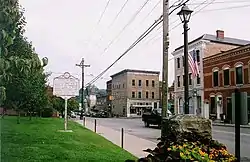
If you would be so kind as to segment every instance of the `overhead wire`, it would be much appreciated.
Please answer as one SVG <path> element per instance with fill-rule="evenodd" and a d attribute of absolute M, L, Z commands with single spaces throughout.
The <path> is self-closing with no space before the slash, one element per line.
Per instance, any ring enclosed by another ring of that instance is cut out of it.
<path fill-rule="evenodd" d="M 119 16 L 120 15 L 127 4 L 129 0 L 126 0 L 122 6 L 119 11 L 114 18 L 110 24 L 107 29 L 110 29 L 113 25 Z M 99 41 L 97 42 L 100 42 L 102 40 L 105 33 L 103 33 L 100 37 Z"/>
<path fill-rule="evenodd" d="M 111 0 L 108 0 L 106 4 L 105 5 L 104 9 L 101 14 L 97 22 L 97 23 L 93 29 L 91 33 L 89 38 L 87 39 L 88 41 L 87 40 L 88 46 L 90 41 L 91 41 L 92 37 L 95 32 L 103 17 L 109 5 Z"/>
<path fill-rule="evenodd" d="M 140 42 L 149 34 L 163 21 L 163 15 L 162 15 L 156 20 L 155 21 L 155 22 L 138 38 L 136 40 L 125 52 L 121 55 L 109 66 L 95 78 L 88 83 L 87 82 L 86 86 L 94 83 L 95 82 L 105 73 L 117 62 L 132 49 Z M 182 6 L 182 4 L 179 4 L 181 5 L 177 7 L 170 12 L 169 15 L 173 13 L 176 9 Z M 189 1 L 190 0 L 186 0 L 186 2 L 185 3 Z"/>
<path fill-rule="evenodd" d="M 160 3 L 162 0 L 159 0 L 150 11 L 149 13 L 148 11 L 148 13 L 140 22 L 141 25 L 148 17 L 155 9 Z"/>
<path fill-rule="evenodd" d="M 160 24 L 163 18 L 162 14 L 156 21 L 155 19 L 155 22 L 151 25 L 150 26 L 146 31 L 142 33 L 140 37 L 135 40 L 133 44 L 132 42 L 132 45 L 121 55 L 109 66 L 95 78 L 88 83 L 87 82 L 86 86 L 90 84 L 93 84 L 95 82 L 107 71 L 117 62 L 124 56 L 132 49 L 143 39 L 156 27 Z"/>
<path fill-rule="evenodd" d="M 116 40 L 125 30 L 135 19 L 142 10 L 150 0 L 146 0 L 144 3 L 136 12 L 131 18 L 128 22 L 116 36 L 111 40 L 107 46 L 103 51 L 101 54 L 104 54 L 109 48 Z"/>
<path fill-rule="evenodd" d="M 223 4 L 236 3 L 246 3 L 250 1 L 248 0 L 236 0 L 232 1 L 215 1 L 214 4 Z M 196 3 L 189 3 L 186 5 L 197 5 L 202 4 L 198 2 Z"/>
<path fill-rule="evenodd" d="M 203 4 L 207 4 L 206 5 L 197 11 L 194 12 L 193 16 L 200 12 L 201 12 L 201 10 L 207 7 L 207 6 L 212 4 L 215 0 L 212 0 L 212 1 L 208 3 L 206 2 L 210 0 L 206 0 L 204 1 L 195 7 L 194 10 L 203 5 Z M 160 33 L 158 34 L 157 34 L 151 39 L 146 43 L 148 43 L 158 36 L 159 36 L 160 36 L 160 37 L 158 37 L 158 38 L 154 40 L 154 42 L 161 38 L 161 36 L 159 35 L 162 33 Z M 182 22 L 179 23 L 173 27 L 168 31 L 170 31 L 176 28 L 183 23 L 180 23 Z M 179 20 L 177 19 L 171 23 L 170 24 L 170 25 L 173 24 Z"/>
<path fill-rule="evenodd" d="M 235 6 L 223 8 L 214 9 L 201 11 L 203 12 L 201 13 L 205 12 L 218 11 L 224 10 L 228 10 L 242 8 L 250 7 L 250 4 L 247 5 Z M 249 2 L 250 2 L 250 1 L 249 0 Z"/>

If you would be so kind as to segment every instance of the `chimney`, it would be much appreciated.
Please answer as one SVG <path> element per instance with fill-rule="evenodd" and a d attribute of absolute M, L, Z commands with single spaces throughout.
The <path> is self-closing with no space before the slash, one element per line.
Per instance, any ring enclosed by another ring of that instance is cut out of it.
<path fill-rule="evenodd" d="M 217 30 L 216 33 L 216 38 L 219 39 L 224 39 L 224 31 L 222 30 Z"/>

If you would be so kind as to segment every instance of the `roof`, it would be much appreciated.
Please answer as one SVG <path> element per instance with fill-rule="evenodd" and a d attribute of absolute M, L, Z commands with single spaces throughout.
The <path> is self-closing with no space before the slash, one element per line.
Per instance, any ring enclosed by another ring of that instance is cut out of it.
<path fill-rule="evenodd" d="M 195 39 L 188 43 L 189 45 L 200 40 L 205 40 L 216 43 L 220 43 L 224 44 L 233 45 L 243 46 L 249 44 L 250 42 L 250 41 L 241 39 L 226 37 L 223 38 L 225 39 L 220 39 L 215 35 L 209 34 L 205 34 Z M 174 50 L 175 51 L 179 50 L 183 48 L 183 45 L 179 47 Z"/>
<path fill-rule="evenodd" d="M 128 69 L 124 69 L 126 70 L 123 70 L 119 72 L 112 75 L 111 74 L 111 78 L 115 77 L 116 76 L 130 72 L 138 73 L 153 74 L 160 74 L 160 72 L 158 71 L 154 71 L 140 70 Z"/>

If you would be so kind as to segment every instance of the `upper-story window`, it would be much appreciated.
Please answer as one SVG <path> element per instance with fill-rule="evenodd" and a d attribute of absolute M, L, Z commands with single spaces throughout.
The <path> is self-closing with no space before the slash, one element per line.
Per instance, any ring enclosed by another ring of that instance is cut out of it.
<path fill-rule="evenodd" d="M 192 85 L 192 73 L 189 73 L 189 85 Z"/>
<path fill-rule="evenodd" d="M 123 88 L 125 88 L 125 83 L 123 83 Z"/>
<path fill-rule="evenodd" d="M 180 58 L 177 58 L 176 62 L 177 60 L 177 68 L 180 68 Z"/>
<path fill-rule="evenodd" d="M 196 50 L 196 59 L 198 60 L 196 60 L 199 64 L 200 60 L 200 50 Z"/>
<path fill-rule="evenodd" d="M 213 86 L 215 87 L 219 86 L 219 72 L 217 68 L 213 70 Z"/>
<path fill-rule="evenodd" d="M 135 98 L 135 93 L 136 92 L 132 91 L 132 98 Z"/>
<path fill-rule="evenodd" d="M 153 100 L 155 97 L 155 93 L 153 91 L 151 95 L 152 97 Z"/>
<path fill-rule="evenodd" d="M 248 81 L 250 84 L 250 59 L 248 62 Z"/>
<path fill-rule="evenodd" d="M 142 80 L 138 80 L 138 86 L 142 86 Z"/>
<path fill-rule="evenodd" d="M 235 73 L 236 85 L 239 84 L 243 84 L 243 68 L 242 64 L 237 64 L 239 65 L 236 65 L 235 69 Z"/>
<path fill-rule="evenodd" d="M 135 80 L 133 78 L 132 82 L 132 86 L 135 86 Z"/>
<path fill-rule="evenodd" d="M 177 87 L 180 87 L 180 76 L 177 76 Z"/>
<path fill-rule="evenodd" d="M 197 77 L 197 83 L 198 85 L 201 84 L 201 79 L 199 74 L 198 73 L 196 79 Z"/>
<path fill-rule="evenodd" d="M 185 65 L 185 59 L 183 55 L 182 57 L 182 62 L 183 68 Z"/>
<path fill-rule="evenodd" d="M 142 92 L 138 92 L 138 98 L 142 98 Z"/>
<path fill-rule="evenodd" d="M 185 86 L 185 75 L 183 75 L 183 80 L 182 78 L 183 82 L 183 86 Z"/>
<path fill-rule="evenodd" d="M 148 88 L 149 84 L 149 80 L 146 80 L 146 85 Z"/>
<path fill-rule="evenodd" d="M 223 82 L 224 86 L 226 86 L 230 85 L 230 71 L 229 66 L 225 66 L 223 69 Z"/>
<path fill-rule="evenodd" d="M 156 81 L 152 80 L 152 87 L 155 87 L 155 82 Z"/>
<path fill-rule="evenodd" d="M 149 98 L 149 94 L 147 90 L 146 92 L 146 96 L 145 94 L 146 98 Z"/>

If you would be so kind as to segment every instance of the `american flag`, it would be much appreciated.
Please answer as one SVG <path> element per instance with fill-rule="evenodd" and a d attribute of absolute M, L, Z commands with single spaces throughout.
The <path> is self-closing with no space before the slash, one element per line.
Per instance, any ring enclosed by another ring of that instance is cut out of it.
<path fill-rule="evenodd" d="M 195 77 L 199 75 L 199 71 L 198 64 L 196 60 L 195 54 L 195 50 L 194 50 L 190 52 L 189 51 L 188 57 L 188 61 L 190 68 L 192 72 L 192 76 Z"/>

